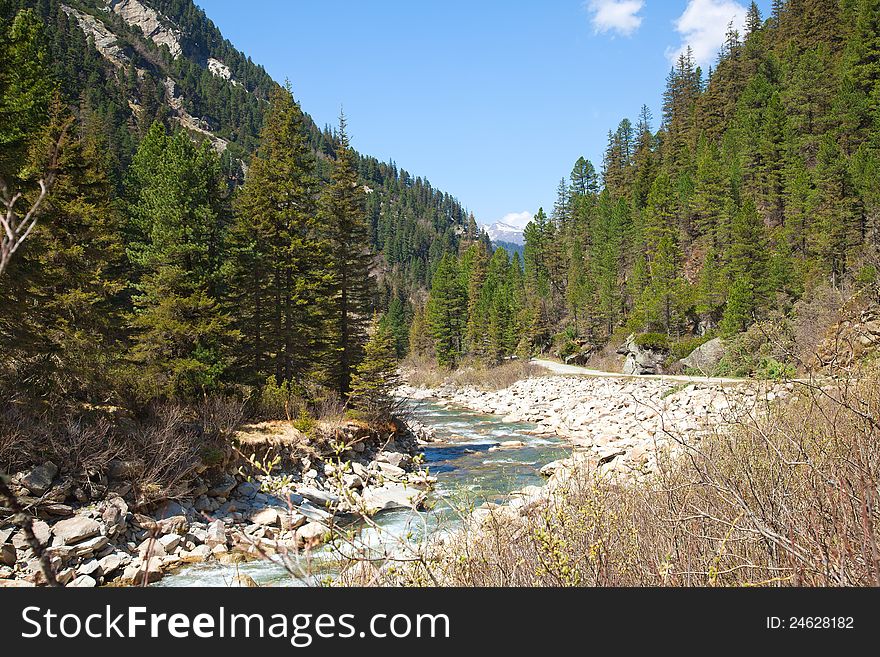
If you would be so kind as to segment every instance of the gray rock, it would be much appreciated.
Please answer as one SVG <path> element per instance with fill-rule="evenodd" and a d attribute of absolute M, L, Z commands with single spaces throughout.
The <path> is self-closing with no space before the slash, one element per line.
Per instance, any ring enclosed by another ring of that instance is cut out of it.
<path fill-rule="evenodd" d="M 264 526 L 280 526 L 280 515 L 277 509 L 271 508 L 264 508 L 251 515 L 251 522 L 257 525 Z"/>
<path fill-rule="evenodd" d="M 148 554 L 149 554 L 151 558 L 164 557 L 167 553 L 163 544 L 158 539 L 146 538 L 138 547 L 138 552 L 141 559 L 145 559 Z"/>
<path fill-rule="evenodd" d="M 109 542 L 108 536 L 99 535 L 81 542 L 69 547 L 71 556 L 87 556 L 91 555 L 107 546 Z"/>
<path fill-rule="evenodd" d="M 686 368 L 698 371 L 705 374 L 711 373 L 722 359 L 726 351 L 723 341 L 719 338 L 715 338 L 697 348 L 688 356 L 680 361 L 681 365 Z"/>
<path fill-rule="evenodd" d="M 49 490 L 55 477 L 58 473 L 58 467 L 50 461 L 38 466 L 34 467 L 20 479 L 20 484 L 26 488 L 34 495 L 41 496 Z"/>
<path fill-rule="evenodd" d="M 423 503 L 425 496 L 424 492 L 411 487 L 396 484 L 378 488 L 368 488 L 363 493 L 362 499 L 366 512 L 372 514 L 382 511 L 403 508 L 409 508 L 416 509 Z"/>
<path fill-rule="evenodd" d="M 206 537 L 204 543 L 213 549 L 216 545 L 226 545 L 227 541 L 225 524 L 220 520 L 214 520 L 208 527 Z"/>
<path fill-rule="evenodd" d="M 305 486 L 298 489 L 298 493 L 320 507 L 327 507 L 339 502 L 339 498 L 335 495 L 310 486 Z"/>
<path fill-rule="evenodd" d="M 88 575 L 96 578 L 104 575 L 99 561 L 95 559 L 92 559 L 80 565 L 76 569 L 76 571 L 79 576 L 84 575 Z"/>
<path fill-rule="evenodd" d="M 403 477 L 406 473 L 404 469 L 389 463 L 377 461 L 375 465 L 383 475 L 393 478 L 398 478 Z"/>
<path fill-rule="evenodd" d="M 165 520 L 173 517 L 180 516 L 186 517 L 187 513 L 186 509 L 179 503 L 172 500 L 168 500 L 163 503 L 156 511 L 153 515 L 156 520 Z"/>
<path fill-rule="evenodd" d="M 97 586 L 97 582 L 92 576 L 88 575 L 80 575 L 67 585 L 68 587 L 85 588 L 93 588 Z"/>
<path fill-rule="evenodd" d="M 74 580 L 76 576 L 76 571 L 72 568 L 66 568 L 59 571 L 56 575 L 56 580 L 60 585 L 65 586 Z"/>
<path fill-rule="evenodd" d="M 623 345 L 616 352 L 627 357 L 622 372 L 628 375 L 654 375 L 663 373 L 663 365 L 667 356 L 667 351 L 660 349 L 654 349 L 636 344 L 635 334 L 631 334 Z"/>
<path fill-rule="evenodd" d="M 363 489 L 365 484 L 363 479 L 360 475 L 354 474 L 344 474 L 343 477 L 343 482 L 346 488 L 353 490 L 358 490 Z"/>
<path fill-rule="evenodd" d="M 227 497 L 232 490 L 237 486 L 238 482 L 234 476 L 227 474 L 223 474 L 219 479 L 213 482 L 213 486 L 208 490 L 207 495 L 210 497 Z"/>
<path fill-rule="evenodd" d="M 174 516 L 158 521 L 157 526 L 160 534 L 172 534 L 180 536 L 186 535 L 189 530 L 189 523 L 185 515 L 179 515 L 178 516 Z"/>
<path fill-rule="evenodd" d="M 122 580 L 133 585 L 139 585 L 153 583 L 160 580 L 163 576 L 161 572 L 154 568 L 146 570 L 140 565 L 132 564 L 125 568 L 122 576 Z"/>
<path fill-rule="evenodd" d="M 260 487 L 255 483 L 246 481 L 239 484 L 235 490 L 235 494 L 246 499 L 250 499 L 256 496 L 260 489 Z"/>
<path fill-rule="evenodd" d="M 102 572 L 105 577 L 113 573 L 121 567 L 124 562 L 122 557 L 118 554 L 114 553 L 104 557 L 98 562 Z"/>
<path fill-rule="evenodd" d="M 163 547 L 166 554 L 170 554 L 181 544 L 181 536 L 177 534 L 166 534 L 158 539 L 158 541 Z"/>
<path fill-rule="evenodd" d="M 52 528 L 52 533 L 62 541 L 64 545 L 72 545 L 85 540 L 99 535 L 101 531 L 101 525 L 96 520 L 80 515 L 56 523 Z"/>

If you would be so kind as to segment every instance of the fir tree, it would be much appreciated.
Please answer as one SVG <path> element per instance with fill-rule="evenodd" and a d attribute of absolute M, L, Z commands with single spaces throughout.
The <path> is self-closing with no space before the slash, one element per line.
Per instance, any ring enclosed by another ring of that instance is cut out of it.
<path fill-rule="evenodd" d="M 400 385 L 394 335 L 387 321 L 383 320 L 373 324 L 371 335 L 365 345 L 363 357 L 357 366 L 351 381 L 351 402 L 354 408 L 373 420 L 390 420 L 396 407 L 395 389 Z"/>
<path fill-rule="evenodd" d="M 329 234 L 331 250 L 331 290 L 335 303 L 331 313 L 331 329 L 333 337 L 331 368 L 337 390 L 345 396 L 349 392 L 352 373 L 361 356 L 367 336 L 367 322 L 374 292 L 374 281 L 371 274 L 373 255 L 369 247 L 369 229 L 365 208 L 364 192 L 355 168 L 354 155 L 349 142 L 344 114 L 340 114 L 335 163 L 330 183 L 322 192 L 321 213 Z"/>
<path fill-rule="evenodd" d="M 328 293 L 333 278 L 328 266 L 329 252 L 326 230 L 319 230 L 315 200 L 317 182 L 314 176 L 314 159 L 305 136 L 303 114 L 287 88 L 278 87 L 273 91 L 264 124 L 260 148 L 251 160 L 248 177 L 237 200 L 235 221 L 230 235 L 231 253 L 228 277 L 231 283 L 229 301 L 234 306 L 237 325 L 243 336 L 238 365 L 251 381 L 263 381 L 271 374 L 280 382 L 298 379 L 317 371 L 325 372 L 327 347 L 325 337 L 330 307 Z"/>
<path fill-rule="evenodd" d="M 443 366 L 453 368 L 457 365 L 462 355 L 464 334 L 467 318 L 467 292 L 459 276 L 458 264 L 454 256 L 447 254 L 441 260 L 433 279 L 427 311 L 427 317 L 438 363 Z"/>

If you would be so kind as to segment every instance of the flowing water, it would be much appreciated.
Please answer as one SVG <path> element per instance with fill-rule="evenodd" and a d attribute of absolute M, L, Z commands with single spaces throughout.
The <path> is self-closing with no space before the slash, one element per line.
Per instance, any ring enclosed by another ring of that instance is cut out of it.
<path fill-rule="evenodd" d="M 430 497 L 431 510 L 420 512 L 406 510 L 386 512 L 375 517 L 376 527 L 361 526 L 356 533 L 358 547 L 368 546 L 383 553 L 401 553 L 405 546 L 417 543 L 427 535 L 450 530 L 460 523 L 461 513 L 486 502 L 503 502 L 511 492 L 529 485 L 540 485 L 544 482 L 538 471 L 543 465 L 568 454 L 567 444 L 557 438 L 527 434 L 535 426 L 524 423 L 508 423 L 495 416 L 485 416 L 431 402 L 413 402 L 412 413 L 422 423 L 435 429 L 437 442 L 424 446 L 424 466 L 439 479 Z M 249 575 L 260 585 L 292 586 L 314 584 L 332 575 L 338 562 L 338 552 L 326 547 L 315 552 L 308 563 L 298 564 L 295 576 L 289 572 L 290 564 L 264 560 L 235 565 L 223 565 L 214 561 L 187 566 L 159 582 L 156 586 L 227 586 L 238 573 Z M 513 440 L 525 443 L 523 448 L 491 450 L 500 443 Z M 346 544 L 336 548 L 346 552 Z"/>

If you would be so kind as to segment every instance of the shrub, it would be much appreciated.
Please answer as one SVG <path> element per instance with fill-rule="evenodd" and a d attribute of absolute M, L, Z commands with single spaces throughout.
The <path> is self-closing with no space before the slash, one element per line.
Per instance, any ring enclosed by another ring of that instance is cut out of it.
<path fill-rule="evenodd" d="M 880 372 L 872 370 L 857 384 L 847 380 L 832 389 L 797 383 L 790 399 L 755 413 L 727 432 L 719 432 L 685 448 L 688 457 L 660 458 L 658 472 L 640 483 L 609 478 L 584 467 L 559 484 L 551 501 L 522 507 L 517 514 L 492 511 L 484 522 L 444 537 L 446 542 L 431 561 L 404 571 L 392 583 L 430 584 L 433 580 L 449 586 L 875 586 L 880 585 L 880 503 L 876 494 L 880 478 Z"/>
<path fill-rule="evenodd" d="M 670 343 L 669 338 L 666 334 L 660 333 L 644 333 L 635 335 L 634 342 L 637 346 L 649 349 L 666 351 L 670 349 Z"/>

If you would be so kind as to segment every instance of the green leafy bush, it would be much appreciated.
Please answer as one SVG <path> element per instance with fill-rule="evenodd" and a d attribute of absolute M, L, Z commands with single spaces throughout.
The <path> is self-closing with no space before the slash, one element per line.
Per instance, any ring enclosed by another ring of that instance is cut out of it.
<path fill-rule="evenodd" d="M 663 333 L 643 333 L 641 334 L 637 334 L 634 338 L 634 342 L 637 346 L 648 349 L 661 350 L 669 351 L 670 347 L 669 337 Z"/>

